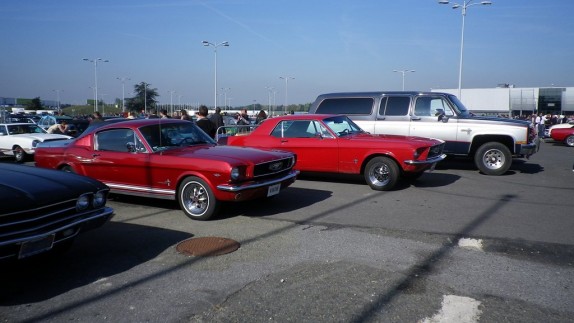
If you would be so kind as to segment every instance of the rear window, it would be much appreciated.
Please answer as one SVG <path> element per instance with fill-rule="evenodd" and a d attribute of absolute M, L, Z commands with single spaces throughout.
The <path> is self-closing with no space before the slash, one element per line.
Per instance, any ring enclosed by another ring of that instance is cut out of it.
<path fill-rule="evenodd" d="M 317 114 L 334 114 L 357 115 L 370 115 L 373 107 L 374 102 L 374 98 L 334 98 L 332 99 L 326 99 L 321 102 L 316 111 Z"/>

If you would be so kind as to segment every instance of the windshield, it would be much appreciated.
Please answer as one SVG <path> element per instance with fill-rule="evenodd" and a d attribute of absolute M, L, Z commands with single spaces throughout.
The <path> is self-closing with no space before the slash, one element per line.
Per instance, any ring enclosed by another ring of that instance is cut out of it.
<path fill-rule="evenodd" d="M 43 129 L 38 126 L 34 124 L 29 124 L 23 125 L 19 124 L 21 125 L 9 125 L 7 126 L 9 134 L 11 135 L 20 134 L 25 134 L 42 133 L 46 133 Z"/>
<path fill-rule="evenodd" d="M 460 116 L 470 116 L 470 114 L 466 107 L 463 104 L 457 97 L 453 95 L 449 95 L 449 98 L 454 105 L 454 107 L 457 111 Z"/>
<path fill-rule="evenodd" d="M 202 144 L 216 144 L 214 140 L 208 135 L 193 123 L 189 122 L 185 122 L 183 123 L 171 123 L 157 124 L 141 127 L 140 126 L 139 130 L 154 152 L 180 147 L 190 146 Z"/>
<path fill-rule="evenodd" d="M 326 126 L 330 128 L 338 137 L 345 136 L 350 134 L 363 133 L 364 131 L 350 119 L 345 116 L 337 116 L 333 117 L 330 117 L 323 120 Z"/>

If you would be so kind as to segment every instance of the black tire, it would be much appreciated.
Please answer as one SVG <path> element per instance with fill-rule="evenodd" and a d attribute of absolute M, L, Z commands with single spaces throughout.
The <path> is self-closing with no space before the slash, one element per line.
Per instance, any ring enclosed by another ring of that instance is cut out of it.
<path fill-rule="evenodd" d="M 73 170 L 71 166 L 67 165 L 66 165 L 62 167 L 61 168 L 60 170 L 62 171 L 71 173 L 75 173 L 75 171 Z"/>
<path fill-rule="evenodd" d="M 15 146 L 13 150 L 13 154 L 16 162 L 18 163 L 22 163 L 26 161 L 28 157 L 28 154 L 19 146 Z"/>
<path fill-rule="evenodd" d="M 570 136 L 566 137 L 564 142 L 567 146 L 572 147 L 574 147 L 574 135 L 568 135 Z"/>
<path fill-rule="evenodd" d="M 364 174 L 365 180 L 372 190 L 384 191 L 392 189 L 396 184 L 400 175 L 399 167 L 395 161 L 387 157 L 375 157 L 369 161 L 365 167 Z"/>
<path fill-rule="evenodd" d="M 474 158 L 475 164 L 479 170 L 481 172 L 486 175 L 490 175 L 497 176 L 506 173 L 512 164 L 512 156 L 508 147 L 501 143 L 495 142 L 489 142 L 480 146 L 476 152 Z"/>
<path fill-rule="evenodd" d="M 177 198 L 182 211 L 190 218 L 196 220 L 207 220 L 213 216 L 217 212 L 220 203 L 216 200 L 212 191 L 205 181 L 197 177 L 189 177 L 182 182 L 179 188 Z"/>

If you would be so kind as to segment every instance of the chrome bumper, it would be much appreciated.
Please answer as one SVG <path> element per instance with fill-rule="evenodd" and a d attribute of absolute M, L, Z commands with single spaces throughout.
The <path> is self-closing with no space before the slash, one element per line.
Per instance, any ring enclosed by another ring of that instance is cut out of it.
<path fill-rule="evenodd" d="M 433 164 L 441 161 L 445 159 L 446 158 L 446 154 L 443 154 L 429 159 L 423 160 L 408 160 L 404 161 L 405 164 L 412 165 L 431 164 Z"/>
<path fill-rule="evenodd" d="M 292 170 L 290 173 L 282 177 L 264 181 L 254 181 L 239 185 L 225 184 L 218 185 L 216 189 L 229 192 L 237 192 L 264 187 L 284 182 L 290 180 L 295 180 L 296 176 L 298 176 L 299 172 L 298 170 Z"/>

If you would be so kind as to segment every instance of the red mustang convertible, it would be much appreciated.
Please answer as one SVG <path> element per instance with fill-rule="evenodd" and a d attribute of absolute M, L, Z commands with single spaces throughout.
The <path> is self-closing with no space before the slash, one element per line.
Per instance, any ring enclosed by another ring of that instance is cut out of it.
<path fill-rule="evenodd" d="M 176 119 L 141 119 L 104 125 L 75 139 L 39 145 L 36 151 L 36 166 L 72 172 L 98 179 L 110 187 L 111 192 L 149 197 L 177 200 L 185 214 L 192 219 L 205 220 L 214 215 L 222 201 L 243 201 L 275 195 L 294 182 L 298 171 L 293 169 L 296 162 L 296 156 L 289 152 L 267 151 L 258 149 L 220 146 L 192 122 Z"/>
<path fill-rule="evenodd" d="M 444 141 L 436 139 L 390 135 L 372 135 L 364 131 L 345 115 L 304 114 L 278 117 L 267 119 L 249 134 L 240 128 L 236 131 L 227 128 L 226 134 L 237 134 L 232 136 L 223 136 L 218 139 L 219 144 L 278 149 L 294 152 L 297 156 L 297 164 L 295 168 L 301 171 L 349 174 L 362 174 L 370 187 L 375 190 L 388 190 L 393 188 L 400 177 L 417 178 L 427 169 L 433 169 L 435 164 L 447 157 L 443 153 Z"/>

